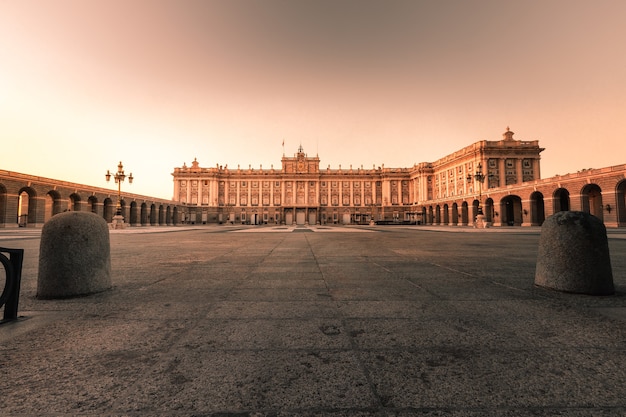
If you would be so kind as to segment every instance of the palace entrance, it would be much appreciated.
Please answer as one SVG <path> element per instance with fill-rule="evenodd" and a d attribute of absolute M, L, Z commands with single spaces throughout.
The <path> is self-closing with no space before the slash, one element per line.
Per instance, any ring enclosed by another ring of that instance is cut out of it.
<path fill-rule="evenodd" d="M 305 225 L 306 223 L 306 210 L 304 209 L 297 209 L 296 212 L 296 224 L 299 225 Z"/>

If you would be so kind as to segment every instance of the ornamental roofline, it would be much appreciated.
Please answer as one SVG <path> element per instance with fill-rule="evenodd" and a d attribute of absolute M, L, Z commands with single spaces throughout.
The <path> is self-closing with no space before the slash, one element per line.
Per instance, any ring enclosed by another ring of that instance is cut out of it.
<path fill-rule="evenodd" d="M 410 167 L 385 168 L 384 165 L 365 170 L 361 167 L 357 173 L 367 172 L 372 173 L 404 173 L 413 172 L 417 170 L 434 169 L 442 165 L 448 164 L 458 159 L 464 158 L 473 153 L 488 158 L 490 153 L 496 154 L 501 152 L 512 151 L 519 155 L 522 151 L 531 151 L 535 156 L 546 149 L 539 146 L 539 140 L 527 141 L 513 139 L 514 132 L 507 126 L 506 130 L 502 135 L 503 139 L 495 141 L 481 140 L 473 143 L 432 162 L 423 161 Z M 182 167 L 174 168 L 172 175 L 191 174 L 252 174 L 256 175 L 287 174 L 282 168 L 274 169 L 273 164 L 270 169 L 263 169 L 262 164 L 258 170 L 249 165 L 248 169 L 241 169 L 239 165 L 236 169 L 229 170 L 228 165 L 223 166 L 218 164 L 212 168 L 202 168 L 195 157 L 190 168 L 184 163 Z M 293 156 L 285 156 L 284 151 L 281 159 L 281 163 L 294 161 L 301 158 L 314 162 L 320 162 L 319 156 L 309 157 L 304 151 L 301 144 Z M 292 173 L 296 175 L 315 175 L 324 173 L 337 174 L 355 173 L 351 166 L 349 171 L 342 168 L 340 164 L 338 169 L 331 169 L 329 164 L 327 169 L 320 168 L 314 172 Z"/>

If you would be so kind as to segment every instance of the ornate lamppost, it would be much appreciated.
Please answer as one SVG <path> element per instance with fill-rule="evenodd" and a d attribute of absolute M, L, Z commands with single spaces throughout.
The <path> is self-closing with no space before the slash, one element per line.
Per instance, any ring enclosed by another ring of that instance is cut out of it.
<path fill-rule="evenodd" d="M 116 173 L 113 174 L 112 175 L 108 169 L 105 175 L 106 180 L 108 183 L 113 175 L 116 184 L 118 184 L 118 197 L 116 207 L 116 214 L 113 219 L 115 224 L 123 225 L 124 221 L 122 214 L 121 203 L 121 183 L 125 180 L 126 176 L 124 172 L 123 166 L 121 160 L 117 167 L 118 169 Z M 133 179 L 132 173 L 129 174 L 128 179 L 129 184 L 132 184 Z"/>
<path fill-rule="evenodd" d="M 474 181 L 478 182 L 479 197 L 478 198 L 478 206 L 476 220 L 477 226 L 480 222 L 481 228 L 483 221 L 482 198 L 482 185 L 486 177 L 482 171 L 482 164 L 479 162 L 473 175 L 468 173 L 467 177 L 467 181 L 469 185 Z"/>

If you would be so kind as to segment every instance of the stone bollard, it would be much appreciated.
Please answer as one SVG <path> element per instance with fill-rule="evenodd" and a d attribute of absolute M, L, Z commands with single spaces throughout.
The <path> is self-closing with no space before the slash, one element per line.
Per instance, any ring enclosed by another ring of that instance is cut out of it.
<path fill-rule="evenodd" d="M 109 232 L 107 222 L 96 214 L 87 212 L 66 212 L 54 216 L 44 224 L 41 237 L 37 291 L 37 297 L 42 299 L 65 298 L 90 294 L 106 290 L 112 287 L 110 274 L 111 270 Z"/>
<path fill-rule="evenodd" d="M 565 292 L 593 295 L 609 295 L 614 294 L 614 287 L 605 225 L 596 217 L 584 212 L 572 211 L 563 211 L 548 217 L 542 225 L 535 276 L 535 285 Z"/>

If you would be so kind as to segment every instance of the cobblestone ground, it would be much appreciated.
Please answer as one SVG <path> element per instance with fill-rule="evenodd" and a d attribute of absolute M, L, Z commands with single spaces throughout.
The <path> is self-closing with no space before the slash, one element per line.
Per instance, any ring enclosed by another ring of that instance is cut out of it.
<path fill-rule="evenodd" d="M 617 295 L 605 297 L 564 294 L 533 286 L 539 229 L 523 228 L 476 229 L 436 227 L 331 227 L 212 226 L 202 227 L 136 228 L 110 232 L 113 288 L 101 294 L 64 300 L 36 299 L 39 230 L 0 230 L 0 246 L 25 249 L 19 321 L 0 325 L 0 415 L 17 416 L 426 416 L 624 416 L 626 412 L 626 240 L 622 231 L 609 231 L 609 243 Z"/>

